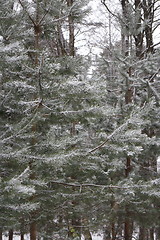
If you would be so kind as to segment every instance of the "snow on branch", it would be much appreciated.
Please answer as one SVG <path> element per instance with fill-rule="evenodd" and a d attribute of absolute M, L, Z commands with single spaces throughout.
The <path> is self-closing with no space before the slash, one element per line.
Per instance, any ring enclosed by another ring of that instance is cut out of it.
<path fill-rule="evenodd" d="M 159 103 L 160 102 L 160 98 L 159 94 L 153 86 L 152 87 L 150 83 L 148 80 L 147 84 L 149 88 L 152 92 L 155 97 L 156 101 Z"/>
<path fill-rule="evenodd" d="M 126 186 L 110 185 L 93 184 L 85 183 L 86 184 L 74 183 L 69 183 L 57 181 L 51 181 L 51 183 L 60 185 L 64 186 L 71 187 L 79 188 L 81 193 L 82 188 L 87 187 L 100 188 L 117 189 L 125 189 L 136 188 L 145 187 L 145 188 L 149 186 L 145 185 L 141 185 L 137 184 L 136 186 L 136 184 L 131 186 L 130 185 Z"/>
<path fill-rule="evenodd" d="M 128 125 L 130 119 L 128 119 L 128 120 L 116 129 L 108 136 L 106 140 L 96 147 L 89 151 L 89 153 L 91 153 L 99 149 L 103 146 L 110 140 L 114 137 L 112 136 L 114 136 L 118 133 L 125 129 Z"/>

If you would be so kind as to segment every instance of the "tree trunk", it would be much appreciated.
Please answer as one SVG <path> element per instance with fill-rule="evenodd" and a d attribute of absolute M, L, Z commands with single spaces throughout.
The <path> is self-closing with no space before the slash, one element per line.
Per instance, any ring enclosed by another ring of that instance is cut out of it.
<path fill-rule="evenodd" d="M 40 48 L 40 38 L 41 30 L 41 26 L 39 22 L 39 0 L 37 0 L 36 3 L 36 18 L 34 24 L 35 41 L 35 49 L 36 53 L 35 58 L 35 65 L 38 65 L 39 61 L 39 52 L 38 52 Z"/>
<path fill-rule="evenodd" d="M 34 222 L 30 223 L 30 240 L 36 240 L 37 231 L 36 228 L 36 224 L 37 223 Z"/>
<path fill-rule="evenodd" d="M 131 240 L 132 239 L 133 227 L 133 223 L 130 217 L 130 214 L 128 209 L 130 208 L 126 206 L 126 214 L 124 228 L 124 239 L 127 240 Z"/>
<path fill-rule="evenodd" d="M 68 226 L 68 237 L 72 239 L 76 238 L 80 239 L 78 238 L 81 238 L 80 226 L 81 226 L 80 220 L 77 216 L 73 216 L 69 225 Z"/>
<path fill-rule="evenodd" d="M 116 238 L 115 224 L 116 223 L 112 223 L 111 226 L 111 240 L 115 240 Z"/>
<path fill-rule="evenodd" d="M 21 232 L 20 236 L 20 240 L 24 240 L 24 233 Z"/>
<path fill-rule="evenodd" d="M 153 33 L 152 29 L 154 13 L 154 2 L 153 4 L 152 0 L 147 0 L 149 1 L 143 0 L 142 5 L 144 13 L 144 20 L 146 25 L 145 26 L 145 30 L 146 44 L 147 52 L 149 53 L 153 53 L 154 50 L 153 45 Z"/>
<path fill-rule="evenodd" d="M 150 240 L 154 240 L 154 228 L 151 228 L 150 230 L 150 234 L 149 238 Z"/>
<path fill-rule="evenodd" d="M 0 227 L 0 240 L 2 240 L 3 231 Z"/>
<path fill-rule="evenodd" d="M 92 240 L 92 236 L 89 230 L 88 224 L 89 226 L 88 221 L 88 219 L 83 219 L 83 223 L 85 226 L 83 234 L 84 235 L 84 239 L 87 240 Z"/>
<path fill-rule="evenodd" d="M 74 47 L 75 43 L 74 28 L 74 22 L 73 18 L 72 11 L 71 11 L 68 17 L 69 31 L 69 55 L 74 57 L 75 55 L 75 45 Z M 73 4 L 73 0 L 67 0 L 67 6 L 71 8 Z"/>
<path fill-rule="evenodd" d="M 160 227 L 157 227 L 156 230 L 156 240 L 160 240 Z"/>
<path fill-rule="evenodd" d="M 103 234 L 103 240 L 111 240 L 111 238 L 110 227 L 109 230 L 107 226 L 105 226 Z"/>
<path fill-rule="evenodd" d="M 142 19 L 141 6 L 141 0 L 135 0 L 135 12 L 137 21 L 136 24 L 136 33 L 134 37 L 135 39 L 136 53 L 136 57 L 137 55 L 138 59 L 141 59 L 143 56 L 143 43 L 144 31 L 141 30 L 142 26 L 141 19 Z"/>
<path fill-rule="evenodd" d="M 13 240 L 13 229 L 9 230 L 9 235 L 8 240 Z"/>
<path fill-rule="evenodd" d="M 144 227 L 140 227 L 139 230 L 139 240 L 146 240 L 146 229 Z"/>
<path fill-rule="evenodd" d="M 61 25 L 60 20 L 57 25 L 57 55 L 59 56 L 63 56 L 67 55 L 66 45 L 62 30 L 62 29 Z"/>
<path fill-rule="evenodd" d="M 129 28 L 128 24 L 127 9 L 127 5 L 128 1 L 126 0 L 121 0 L 122 12 L 123 16 L 121 17 L 123 17 L 122 22 L 122 53 L 126 54 L 124 55 L 127 56 L 129 55 Z"/>
<path fill-rule="evenodd" d="M 90 232 L 89 229 L 86 229 L 83 234 L 84 235 L 84 239 L 87 240 L 92 240 L 92 237 Z"/>
<path fill-rule="evenodd" d="M 132 157 L 128 156 L 126 158 L 126 166 L 125 173 L 125 177 L 128 177 L 131 170 L 131 158 Z"/>

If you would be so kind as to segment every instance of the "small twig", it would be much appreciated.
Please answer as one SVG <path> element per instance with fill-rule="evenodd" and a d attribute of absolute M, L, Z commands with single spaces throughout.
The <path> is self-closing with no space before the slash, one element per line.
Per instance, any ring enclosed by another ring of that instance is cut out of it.
<path fill-rule="evenodd" d="M 158 69 L 152 76 L 149 80 L 149 82 L 152 82 L 153 80 L 159 72 L 160 70 L 160 68 L 158 68 Z"/>

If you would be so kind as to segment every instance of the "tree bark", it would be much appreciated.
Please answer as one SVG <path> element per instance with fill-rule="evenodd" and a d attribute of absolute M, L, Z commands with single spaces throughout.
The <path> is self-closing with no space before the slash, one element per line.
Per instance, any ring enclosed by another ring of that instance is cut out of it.
<path fill-rule="evenodd" d="M 127 9 L 127 0 L 121 0 L 122 12 L 122 19 L 123 17 L 122 22 L 122 53 L 124 53 L 126 57 L 129 56 L 129 28 L 128 24 Z"/>
<path fill-rule="evenodd" d="M 36 226 L 36 222 L 31 222 L 30 225 L 30 240 L 36 240 L 37 232 Z"/>
<path fill-rule="evenodd" d="M 24 240 L 24 233 L 21 232 L 20 236 L 20 240 Z"/>
<path fill-rule="evenodd" d="M 10 229 L 9 231 L 9 235 L 8 240 L 13 240 L 13 229 Z"/>
<path fill-rule="evenodd" d="M 59 56 L 63 56 L 67 55 L 66 44 L 63 34 L 60 20 L 57 25 L 57 55 Z"/>
<path fill-rule="evenodd" d="M 131 170 L 131 158 L 132 157 L 128 156 L 126 158 L 126 166 L 125 173 L 125 177 L 128 177 Z"/>
<path fill-rule="evenodd" d="M 2 240 L 3 232 L 3 231 L 0 227 L 0 240 Z"/>
<path fill-rule="evenodd" d="M 124 228 L 124 240 L 131 240 L 132 239 L 133 227 L 133 223 L 130 217 L 130 214 L 128 209 L 130 208 L 127 206 L 126 207 L 126 214 Z"/>
<path fill-rule="evenodd" d="M 75 43 L 74 28 L 74 21 L 72 13 L 72 10 L 70 10 L 70 13 L 68 17 L 69 31 L 69 55 L 74 57 L 75 55 Z M 67 0 L 67 6 L 71 8 L 73 4 L 73 0 Z"/>
<path fill-rule="evenodd" d="M 142 9 L 141 6 L 141 0 L 135 0 L 135 12 L 137 21 L 136 24 L 136 33 L 134 37 L 135 38 L 136 54 L 137 58 L 139 59 L 143 58 L 143 42 L 144 34 L 144 30 L 141 30 L 142 26 L 141 20 L 142 16 L 140 15 L 142 15 L 141 10 Z"/>
<path fill-rule="evenodd" d="M 83 223 L 85 226 L 83 234 L 84 235 L 84 239 L 87 240 L 92 240 L 92 236 L 89 230 L 88 224 L 89 226 L 88 222 L 88 219 L 84 218 L 86 219 L 83 219 Z"/>
<path fill-rule="evenodd" d="M 154 240 L 154 228 L 151 228 L 150 230 L 150 234 L 149 238 L 150 240 Z"/>
<path fill-rule="evenodd" d="M 111 240 L 111 238 L 110 227 L 106 226 L 105 225 L 103 236 L 103 240 Z M 108 228 L 109 228 L 109 229 L 108 230 Z"/>
<path fill-rule="evenodd" d="M 143 227 L 139 227 L 139 240 L 146 240 L 146 229 Z"/>
<path fill-rule="evenodd" d="M 154 13 L 154 4 L 152 0 L 143 0 L 142 3 L 142 5 L 144 13 L 144 19 L 146 24 L 145 27 L 146 46 L 147 50 L 148 53 L 152 53 L 154 52 L 153 43 L 153 33 L 152 29 Z"/>

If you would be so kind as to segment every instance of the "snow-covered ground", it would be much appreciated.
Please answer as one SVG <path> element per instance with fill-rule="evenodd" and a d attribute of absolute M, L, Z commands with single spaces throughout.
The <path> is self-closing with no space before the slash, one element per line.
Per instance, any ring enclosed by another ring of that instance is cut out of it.
<path fill-rule="evenodd" d="M 93 234 L 92 236 L 92 240 L 103 240 L 103 236 L 100 234 Z M 20 236 L 18 235 L 14 235 L 13 238 L 13 240 L 20 240 Z M 27 233 L 24 237 L 24 240 L 30 240 L 30 238 L 28 234 Z M 8 238 L 7 234 L 5 235 L 3 235 L 3 240 L 8 240 Z M 84 237 L 82 236 L 81 240 L 84 240 Z"/>

